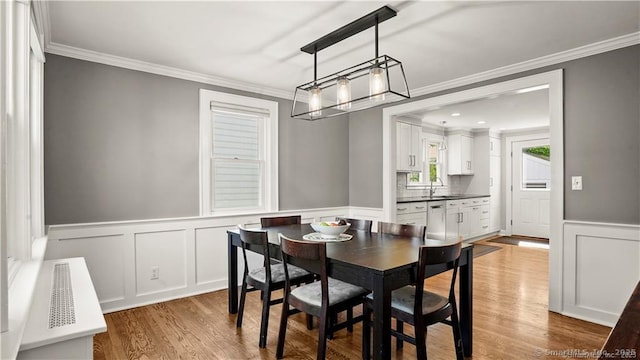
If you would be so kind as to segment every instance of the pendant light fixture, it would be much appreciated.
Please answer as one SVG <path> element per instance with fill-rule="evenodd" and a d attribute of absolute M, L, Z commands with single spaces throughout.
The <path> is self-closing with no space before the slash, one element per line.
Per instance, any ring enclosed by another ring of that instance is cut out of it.
<path fill-rule="evenodd" d="M 447 150 L 447 146 L 445 136 L 445 127 L 446 121 L 441 121 L 440 123 L 442 127 L 442 140 L 439 145 L 438 148 L 439 151 L 445 151 Z"/>
<path fill-rule="evenodd" d="M 295 88 L 291 117 L 307 120 L 315 120 L 339 115 L 409 98 L 410 96 L 402 63 L 386 55 L 378 56 L 378 24 L 397 15 L 397 11 L 387 5 L 348 24 L 301 48 L 301 51 L 314 55 L 314 80 Z M 336 73 L 317 79 L 317 52 L 371 27 L 375 27 L 375 58 Z"/>

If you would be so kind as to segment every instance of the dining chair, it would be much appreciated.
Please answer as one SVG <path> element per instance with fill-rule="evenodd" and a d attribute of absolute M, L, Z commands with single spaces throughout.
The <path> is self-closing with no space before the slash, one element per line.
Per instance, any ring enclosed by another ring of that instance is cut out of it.
<path fill-rule="evenodd" d="M 266 348 L 269 314 L 270 306 L 284 302 L 282 298 L 271 300 L 271 292 L 285 288 L 285 281 L 284 268 L 282 263 L 272 264 L 270 260 L 270 253 L 268 239 L 266 231 L 260 231 L 248 230 L 241 226 L 238 226 L 241 240 L 244 263 L 244 272 L 236 328 L 242 327 L 243 316 L 246 298 L 246 293 L 254 291 L 261 291 L 263 305 L 260 332 L 259 347 Z M 289 281 L 290 285 L 297 285 L 314 280 L 314 275 L 300 268 L 293 266 L 289 266 Z M 263 255 L 263 264 L 260 268 L 249 270 L 247 258 L 247 251 L 250 251 L 252 247 L 257 247 L 261 248 Z"/>
<path fill-rule="evenodd" d="M 458 264 L 461 251 L 462 243 L 458 243 L 440 246 L 421 246 L 419 250 L 418 266 L 415 285 L 406 286 L 393 291 L 391 298 L 391 316 L 397 320 L 397 330 L 391 330 L 391 334 L 397 338 L 397 349 L 402 348 L 402 342 L 406 341 L 416 346 L 417 359 L 427 359 L 426 340 L 427 326 L 440 322 L 452 326 L 456 356 L 456 360 L 463 360 L 464 356 L 454 288 L 458 269 Z M 424 290 L 424 280 L 427 265 L 451 264 L 453 268 L 448 297 Z M 370 359 L 370 340 L 372 307 L 373 299 L 372 295 L 368 295 L 363 306 L 363 340 L 362 355 L 363 359 Z M 410 336 L 403 333 L 403 323 L 413 324 L 415 337 Z"/>
<path fill-rule="evenodd" d="M 285 273 L 285 280 L 284 297 L 276 355 L 279 360 L 283 357 L 288 316 L 300 312 L 319 317 L 318 336 L 317 359 L 325 359 L 327 334 L 345 328 L 352 331 L 352 325 L 362 320 L 362 316 L 349 317 L 342 323 L 334 324 L 329 320 L 333 315 L 362 304 L 364 297 L 368 292 L 366 289 L 328 277 L 326 249 L 326 243 L 295 240 L 279 234 Z M 310 284 L 301 285 L 292 290 L 290 272 L 292 259 L 305 262 L 320 275 L 320 280 Z"/>
<path fill-rule="evenodd" d="M 352 218 L 336 217 L 335 220 L 340 222 L 341 221 L 351 224 L 350 228 L 348 229 L 354 230 L 358 230 L 362 231 L 371 232 L 372 226 L 372 221 L 370 220 L 356 219 Z"/>
<path fill-rule="evenodd" d="M 413 237 L 424 238 L 426 233 L 426 226 L 393 223 L 383 222 L 378 221 L 378 233 L 396 235 L 400 236 Z"/>
<path fill-rule="evenodd" d="M 260 219 L 261 223 L 261 227 L 263 228 L 288 225 L 301 224 L 301 215 L 296 215 L 292 216 L 268 217 L 263 217 Z"/>

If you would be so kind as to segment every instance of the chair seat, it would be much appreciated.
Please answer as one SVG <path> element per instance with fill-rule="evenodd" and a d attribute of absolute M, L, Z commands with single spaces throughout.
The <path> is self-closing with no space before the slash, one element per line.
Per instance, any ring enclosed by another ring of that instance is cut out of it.
<path fill-rule="evenodd" d="M 338 280 L 332 278 L 328 278 L 328 292 L 329 306 L 360 296 L 362 296 L 368 293 L 366 289 Z M 291 291 L 290 296 L 313 307 L 320 308 L 322 295 L 321 282 L 315 282 L 313 283 L 304 285 L 296 288 Z"/>
<path fill-rule="evenodd" d="M 414 314 L 415 292 L 416 291 L 414 286 L 406 286 L 401 288 L 397 289 L 392 292 L 391 306 L 395 309 L 406 313 L 412 315 Z M 428 291 L 423 292 L 422 310 L 423 314 L 429 314 L 443 309 L 450 305 L 448 298 L 442 296 Z M 373 299 L 372 293 L 367 296 L 367 298 L 372 301 Z"/>
<path fill-rule="evenodd" d="M 270 265 L 271 269 L 271 275 L 273 283 L 284 282 L 285 280 L 284 268 L 282 263 Z M 266 272 L 264 267 L 256 269 L 249 272 L 249 277 L 255 281 L 262 283 L 265 283 L 266 279 Z M 292 265 L 288 265 L 290 279 L 295 279 L 309 275 L 311 274 L 303 269 Z"/>

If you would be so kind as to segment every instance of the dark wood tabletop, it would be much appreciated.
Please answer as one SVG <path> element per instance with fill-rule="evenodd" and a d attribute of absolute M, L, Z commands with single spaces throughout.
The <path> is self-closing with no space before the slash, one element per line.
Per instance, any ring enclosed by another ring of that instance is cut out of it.
<path fill-rule="evenodd" d="M 329 264 L 329 275 L 336 278 L 371 290 L 374 294 L 374 324 L 373 339 L 374 349 L 373 356 L 377 359 L 389 359 L 391 354 L 391 339 L 390 298 L 392 290 L 412 283 L 415 279 L 419 247 L 425 245 L 443 245 L 451 242 L 444 240 L 428 240 L 359 231 L 347 231 L 353 238 L 345 242 L 327 242 L 327 253 Z M 460 261 L 459 306 L 462 335 L 466 357 L 470 356 L 472 348 L 471 334 L 472 320 L 472 244 L 464 244 Z M 229 313 L 237 313 L 238 277 L 237 249 L 240 245 L 238 230 L 229 230 L 228 235 L 229 279 Z M 292 239 L 303 239 L 303 235 L 315 232 L 308 224 L 298 224 L 262 229 L 267 231 L 270 244 L 273 250 L 272 254 L 279 254 L 278 232 Z M 428 267 L 427 277 L 449 270 L 446 265 Z M 296 264 L 304 267 L 305 264 Z"/>
<path fill-rule="evenodd" d="M 640 358 L 640 282 L 638 282 L 622 313 L 615 326 L 612 330 L 602 349 L 599 359 L 635 359 Z"/>

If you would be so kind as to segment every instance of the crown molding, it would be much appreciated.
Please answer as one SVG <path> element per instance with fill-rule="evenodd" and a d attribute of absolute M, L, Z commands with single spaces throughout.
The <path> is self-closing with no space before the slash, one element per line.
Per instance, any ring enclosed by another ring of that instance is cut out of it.
<path fill-rule="evenodd" d="M 51 32 L 50 16 L 49 5 L 49 1 L 32 1 L 33 12 L 38 29 L 39 35 L 41 35 L 42 44 L 45 49 L 50 42 Z"/>
<path fill-rule="evenodd" d="M 266 87 L 255 84 L 187 70 L 132 59 L 93 51 L 61 44 L 53 42 L 49 42 L 45 49 L 46 53 L 69 57 L 82 60 L 139 71 L 213 85 L 265 95 L 286 99 L 290 99 L 294 96 L 292 92 L 279 89 Z"/>
<path fill-rule="evenodd" d="M 471 84 L 514 74 L 577 59 L 610 51 L 638 44 L 640 43 L 640 32 L 633 33 L 568 50 L 545 56 L 510 65 L 439 83 L 411 90 L 412 97 L 416 97 Z"/>
<path fill-rule="evenodd" d="M 294 92 L 275 88 L 266 87 L 250 83 L 192 71 L 142 61 L 98 52 L 56 43 L 50 41 L 50 24 L 48 10 L 48 4 L 45 4 L 41 11 L 44 36 L 45 40 L 45 52 L 53 54 L 134 70 L 234 89 L 286 99 L 291 99 Z M 640 40 L 640 32 L 633 33 L 545 56 L 467 76 L 411 90 L 412 98 L 492 79 L 510 75 L 581 58 L 639 44 Z"/>

